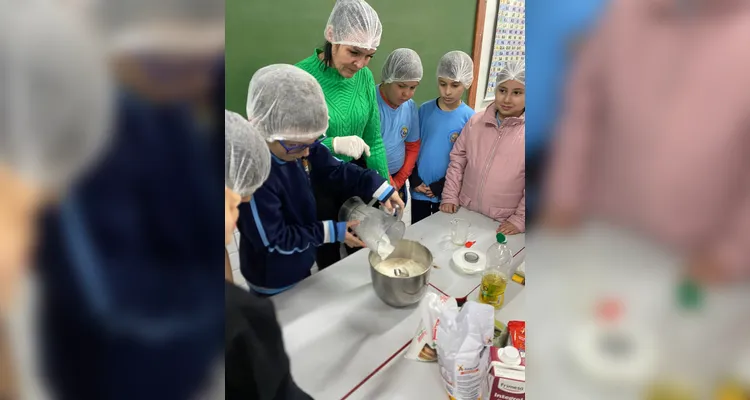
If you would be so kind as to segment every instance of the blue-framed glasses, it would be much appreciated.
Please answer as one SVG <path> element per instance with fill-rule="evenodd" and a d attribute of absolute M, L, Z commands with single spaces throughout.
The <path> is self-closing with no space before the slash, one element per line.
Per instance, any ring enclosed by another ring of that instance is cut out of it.
<path fill-rule="evenodd" d="M 326 137 L 325 133 L 319 137 L 315 142 L 309 144 L 289 145 L 286 144 L 285 141 L 279 141 L 279 143 L 285 150 L 287 154 L 297 154 L 303 152 L 307 149 L 317 145 L 321 143 Z"/>

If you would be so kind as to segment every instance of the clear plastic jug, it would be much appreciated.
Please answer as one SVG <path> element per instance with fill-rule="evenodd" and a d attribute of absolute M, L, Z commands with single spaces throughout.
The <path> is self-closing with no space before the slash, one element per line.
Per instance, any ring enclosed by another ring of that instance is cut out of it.
<path fill-rule="evenodd" d="M 359 197 L 352 197 L 343 204 L 339 212 L 339 221 L 343 222 L 360 221 L 359 225 L 353 229 L 356 234 L 365 244 L 370 249 L 377 252 L 383 260 L 394 251 L 396 243 L 402 239 L 405 233 L 406 227 L 401 220 L 402 213 L 398 212 L 393 216 L 377 208 L 375 208 L 367 204 Z"/>

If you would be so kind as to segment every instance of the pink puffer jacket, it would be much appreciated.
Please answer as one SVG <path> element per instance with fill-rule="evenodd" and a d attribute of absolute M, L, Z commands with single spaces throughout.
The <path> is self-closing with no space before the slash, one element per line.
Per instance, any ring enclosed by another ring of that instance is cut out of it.
<path fill-rule="evenodd" d="M 479 212 L 500 222 L 509 221 L 521 231 L 525 232 L 525 114 L 517 118 L 506 118 L 499 127 L 495 107 L 493 103 L 484 112 L 475 114 L 467 123 L 463 129 L 451 152 L 442 199 L 443 204 L 455 204 L 473 211 Z"/>
<path fill-rule="evenodd" d="M 750 45 L 750 2 L 735 0 L 704 0 L 695 2 L 697 12 L 687 15 L 677 2 L 665 0 L 641 1 L 615 0 L 571 71 L 554 154 L 550 161 L 545 203 L 564 212 L 600 218 L 640 231 L 645 237 L 681 250 L 688 256 L 702 255 L 713 258 L 731 276 L 750 277 L 750 90 Z M 648 95 L 637 95 L 638 88 L 648 88 Z"/>

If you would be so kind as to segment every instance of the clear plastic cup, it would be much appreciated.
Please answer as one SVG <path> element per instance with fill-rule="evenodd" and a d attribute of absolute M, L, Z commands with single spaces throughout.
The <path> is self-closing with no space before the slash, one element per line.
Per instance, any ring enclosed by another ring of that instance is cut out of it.
<path fill-rule="evenodd" d="M 469 229 L 471 225 L 468 221 L 460 218 L 456 218 L 451 221 L 452 228 L 451 229 L 451 240 L 453 244 L 462 246 L 466 244 L 468 237 Z"/>

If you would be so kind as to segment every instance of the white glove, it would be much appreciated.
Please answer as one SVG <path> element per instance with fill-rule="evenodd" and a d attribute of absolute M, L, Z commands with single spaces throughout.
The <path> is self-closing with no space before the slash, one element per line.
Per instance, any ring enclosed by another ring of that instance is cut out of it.
<path fill-rule="evenodd" d="M 370 155 L 370 148 L 363 140 L 363 139 L 357 136 L 346 136 L 344 137 L 337 137 L 333 139 L 332 144 L 334 153 L 345 155 L 353 158 L 358 159 L 364 154 L 369 157 Z"/>

